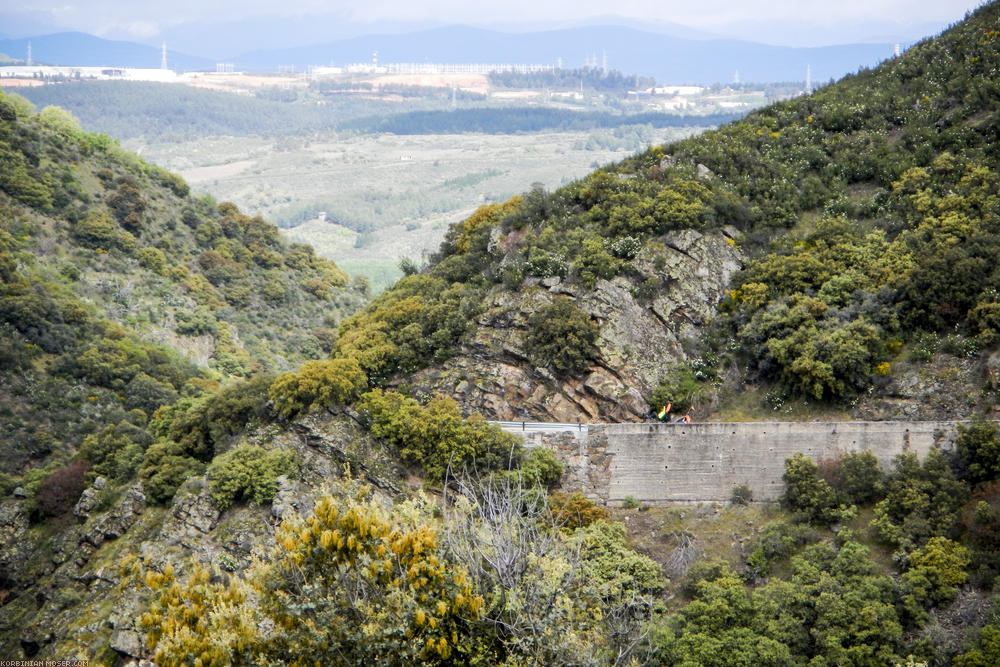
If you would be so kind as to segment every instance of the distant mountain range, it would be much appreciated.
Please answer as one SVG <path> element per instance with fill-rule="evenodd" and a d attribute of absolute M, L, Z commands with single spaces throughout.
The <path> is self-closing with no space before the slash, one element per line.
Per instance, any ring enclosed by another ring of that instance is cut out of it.
<path fill-rule="evenodd" d="M 709 84 L 734 80 L 763 82 L 804 80 L 808 65 L 815 82 L 837 79 L 860 68 L 874 66 L 892 54 L 892 44 L 857 44 L 804 48 L 786 47 L 729 39 L 693 39 L 648 32 L 625 26 L 588 26 L 524 33 L 508 33 L 463 26 L 453 26 L 400 34 L 370 35 L 296 47 L 252 51 L 223 59 L 244 71 L 273 71 L 280 66 L 339 65 L 371 61 L 376 51 L 380 62 L 457 63 L 521 63 L 562 65 L 569 68 L 582 66 L 588 59 L 601 65 L 606 56 L 608 67 L 625 73 L 652 76 L 662 83 Z M 160 65 L 160 50 L 150 45 L 106 40 L 81 33 L 69 32 L 29 38 L 0 40 L 0 51 L 15 58 L 24 58 L 30 40 L 35 62 L 73 66 L 100 65 L 156 67 Z M 168 66 L 179 71 L 213 69 L 216 59 L 168 51 Z"/>
<path fill-rule="evenodd" d="M 32 59 L 35 64 L 70 66 L 102 66 L 148 68 L 158 68 L 161 63 L 161 49 L 148 45 L 133 42 L 108 40 L 80 32 L 66 32 L 16 39 L 0 39 L 0 52 L 20 60 L 26 59 L 29 41 L 32 49 Z M 168 66 L 172 69 L 184 71 L 214 69 L 215 61 L 207 58 L 174 52 L 168 49 Z"/>

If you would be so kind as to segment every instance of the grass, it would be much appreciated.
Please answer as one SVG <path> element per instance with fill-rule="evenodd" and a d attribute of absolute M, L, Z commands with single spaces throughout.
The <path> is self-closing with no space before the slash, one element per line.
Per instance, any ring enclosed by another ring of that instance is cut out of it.
<path fill-rule="evenodd" d="M 794 399 L 786 399 L 775 394 L 769 394 L 759 387 L 741 387 L 740 391 L 724 397 L 720 408 L 706 417 L 704 421 L 738 422 L 755 421 L 847 421 L 851 419 L 849 409 L 845 406 L 826 403 L 802 398 Z"/>

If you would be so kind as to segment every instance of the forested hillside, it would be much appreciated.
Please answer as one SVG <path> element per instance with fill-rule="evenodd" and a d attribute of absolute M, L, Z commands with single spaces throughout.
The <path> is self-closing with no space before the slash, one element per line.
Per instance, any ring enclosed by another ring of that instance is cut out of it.
<path fill-rule="evenodd" d="M 0 300 L 0 406 L 3 416 L 4 492 L 20 485 L 31 491 L 33 483 L 73 457 L 86 439 L 106 427 L 133 447 L 114 465 L 124 480 L 134 473 L 151 438 L 146 425 L 158 407 L 209 393 L 228 379 L 280 372 L 328 352 L 338 321 L 358 308 L 366 296 L 337 266 L 316 256 L 308 246 L 285 244 L 273 224 L 241 214 L 235 206 L 191 197 L 183 180 L 119 149 L 107 136 L 84 133 L 68 113 L 51 106 L 36 115 L 24 99 L 6 95 L 0 98 L 0 209 L 0 276 L 3 296 Z"/>
<path fill-rule="evenodd" d="M 467 405 L 498 415 L 570 419 L 644 418 L 645 407 L 620 410 L 621 399 L 640 395 L 652 404 L 699 402 L 704 410 L 722 408 L 749 383 L 772 409 L 800 398 L 880 416 L 963 415 L 992 403 L 992 393 L 982 393 L 983 363 L 998 341 L 998 182 L 998 40 L 995 3 L 940 37 L 920 43 L 898 58 L 796 100 L 765 107 L 742 120 L 689 140 L 655 148 L 552 193 L 536 190 L 501 206 L 487 207 L 451 230 L 432 264 L 378 299 L 342 329 L 338 351 L 354 356 L 375 375 L 464 396 Z M 467 315 L 453 325 L 425 315 L 450 302 L 462 293 Z M 742 270 L 730 279 L 732 257 L 722 242 L 737 250 Z M 624 317 L 643 332 L 632 339 L 620 330 Z M 920 376 L 933 365 L 956 383 Z M 641 343 L 669 331 L 656 351 Z M 427 366 L 417 381 L 408 374 Z"/>

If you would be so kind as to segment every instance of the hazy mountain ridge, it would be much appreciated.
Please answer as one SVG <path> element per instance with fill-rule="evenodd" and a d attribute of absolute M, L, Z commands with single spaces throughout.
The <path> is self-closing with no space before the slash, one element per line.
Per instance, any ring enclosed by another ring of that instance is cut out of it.
<path fill-rule="evenodd" d="M 301 70 L 314 65 L 370 63 L 376 51 L 381 62 L 449 63 L 501 63 L 555 65 L 561 59 L 567 69 L 582 65 L 585 58 L 595 58 L 599 66 L 606 53 L 610 69 L 654 77 L 663 84 L 707 84 L 731 81 L 738 71 L 739 80 L 760 82 L 802 80 L 809 64 L 814 82 L 837 78 L 864 66 L 872 66 L 891 55 L 892 44 L 858 44 L 808 48 L 773 46 L 738 40 L 682 38 L 620 26 L 587 26 L 527 33 L 509 33 L 463 26 L 450 26 L 409 33 L 359 36 L 330 42 L 230 54 L 223 59 L 246 71 L 275 71 L 278 66 L 294 66 Z M 0 52 L 23 59 L 29 40 L 33 45 L 34 61 L 68 66 L 99 65 L 156 68 L 160 63 L 160 50 L 146 45 L 106 40 L 80 33 L 64 33 L 12 40 L 0 40 Z M 216 60 L 168 51 L 168 66 L 182 70 L 214 69 Z"/>

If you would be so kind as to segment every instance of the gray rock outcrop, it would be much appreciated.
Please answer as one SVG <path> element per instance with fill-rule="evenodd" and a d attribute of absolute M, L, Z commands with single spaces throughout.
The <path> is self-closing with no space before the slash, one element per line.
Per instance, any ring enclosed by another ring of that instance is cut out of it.
<path fill-rule="evenodd" d="M 425 393 L 442 393 L 456 398 L 467 412 L 479 412 L 490 419 L 574 422 L 614 422 L 643 420 L 649 411 L 645 399 L 672 365 L 686 359 L 685 342 L 698 337 L 698 328 L 714 315 L 715 306 L 728 288 L 732 274 L 741 268 L 742 258 L 730 232 L 699 233 L 693 230 L 678 230 L 647 244 L 631 262 L 632 271 L 609 280 L 598 280 L 591 290 L 558 278 L 528 279 L 517 293 L 499 288 L 490 293 L 473 333 L 456 356 L 437 368 L 427 369 L 406 380 Z M 599 325 L 598 358 L 581 376 L 559 379 L 544 369 L 532 367 L 522 341 L 531 316 L 559 294 L 569 297 Z M 652 300 L 643 293 L 643 284 L 657 285 Z"/>

